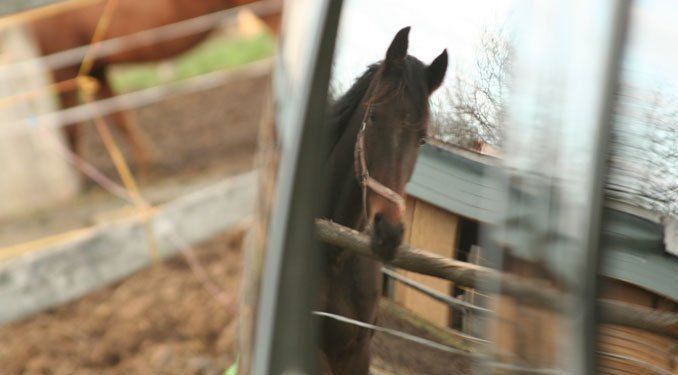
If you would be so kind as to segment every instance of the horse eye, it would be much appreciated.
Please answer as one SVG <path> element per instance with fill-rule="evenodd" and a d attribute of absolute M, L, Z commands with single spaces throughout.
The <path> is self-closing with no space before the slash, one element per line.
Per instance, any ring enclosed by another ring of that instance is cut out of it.
<path fill-rule="evenodd" d="M 426 139 L 422 137 L 423 138 L 420 138 L 418 142 L 420 146 L 424 145 L 426 143 Z"/>
<path fill-rule="evenodd" d="M 372 111 L 370 111 L 369 115 L 369 119 L 372 123 L 376 122 L 377 119 L 375 113 Z"/>

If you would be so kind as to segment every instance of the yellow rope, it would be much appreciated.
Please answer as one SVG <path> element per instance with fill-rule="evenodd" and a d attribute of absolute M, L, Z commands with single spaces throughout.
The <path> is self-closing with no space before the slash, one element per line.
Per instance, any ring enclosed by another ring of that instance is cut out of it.
<path fill-rule="evenodd" d="M 24 100 L 28 100 L 53 91 L 60 93 L 64 91 L 75 90 L 78 86 L 76 77 L 62 81 L 57 82 L 44 86 L 25 91 L 9 96 L 0 98 L 0 109 L 6 108 Z"/>
<path fill-rule="evenodd" d="M 28 241 L 13 245 L 0 247 L 0 261 L 2 261 L 38 251 L 54 245 L 76 241 L 98 231 L 103 226 L 108 224 L 100 224 L 91 226 L 79 228 L 33 240 Z M 146 232 L 148 235 L 148 224 L 153 217 L 159 212 L 157 207 L 150 207 L 142 212 L 137 212 L 137 216 L 126 217 L 121 220 L 132 221 L 138 220 L 144 223 Z"/>
<path fill-rule="evenodd" d="M 87 234 L 92 232 L 93 227 L 88 227 L 86 228 L 81 228 L 34 240 L 25 242 L 19 244 L 7 246 L 0 248 L 0 261 L 16 257 L 37 251 L 58 243 L 69 242 L 79 238 L 81 238 Z"/>
<path fill-rule="evenodd" d="M 106 122 L 102 116 L 97 116 L 94 121 L 97 129 L 106 149 L 114 164 L 116 169 L 122 180 L 124 185 L 131 197 L 137 207 L 144 223 L 144 229 L 149 241 L 151 256 L 154 262 L 158 262 L 160 258 L 159 250 L 155 236 L 153 232 L 151 220 L 153 207 L 144 199 L 133 175 L 120 149 L 114 139 Z M 91 104 L 92 99 L 91 94 L 85 93 L 86 101 Z"/>
<path fill-rule="evenodd" d="M 83 76 L 89 74 L 92 68 L 94 62 L 93 55 L 96 49 L 96 43 L 100 42 L 105 36 L 107 32 L 114 13 L 117 8 L 119 1 L 117 0 L 107 0 L 101 15 L 96 25 L 94 33 L 90 42 L 90 47 L 87 51 L 84 57 L 77 76 Z"/>
<path fill-rule="evenodd" d="M 96 128 L 113 163 L 125 187 L 138 208 L 144 220 L 144 227 L 150 244 L 151 256 L 156 263 L 160 258 L 156 239 L 154 235 L 150 218 L 151 205 L 144 200 L 134 177 L 104 118 L 99 114 L 95 119 Z M 84 57 L 77 77 L 78 85 L 82 92 L 84 101 L 89 104 L 95 101 L 95 95 L 100 87 L 96 80 L 88 75 L 93 67 L 96 44 L 104 38 L 107 32 L 114 13 L 119 2 L 118 0 L 107 0 L 90 42 L 90 46 Z"/>

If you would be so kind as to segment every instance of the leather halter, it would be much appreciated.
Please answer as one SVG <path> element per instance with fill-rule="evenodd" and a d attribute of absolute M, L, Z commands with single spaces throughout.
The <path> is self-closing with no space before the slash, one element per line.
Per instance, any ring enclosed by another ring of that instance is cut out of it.
<path fill-rule="evenodd" d="M 376 193 L 395 204 L 398 208 L 401 215 L 405 210 L 405 199 L 400 195 L 391 189 L 370 176 L 365 157 L 364 135 L 368 116 L 371 110 L 372 100 L 369 100 L 362 122 L 361 128 L 357 136 L 354 155 L 354 160 L 356 176 L 362 188 L 363 204 L 364 215 L 367 219 L 367 193 L 368 189 Z"/>

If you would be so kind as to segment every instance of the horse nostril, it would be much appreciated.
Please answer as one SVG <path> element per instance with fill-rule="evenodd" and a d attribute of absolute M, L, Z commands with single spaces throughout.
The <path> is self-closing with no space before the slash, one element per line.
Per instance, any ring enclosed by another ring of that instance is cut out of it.
<path fill-rule="evenodd" d="M 381 213 L 377 213 L 374 218 L 374 223 L 377 224 L 378 224 L 383 221 L 384 217 L 385 216 Z"/>
<path fill-rule="evenodd" d="M 393 259 L 398 247 L 401 243 L 403 238 L 404 227 L 402 223 L 398 221 L 394 224 L 390 222 L 386 215 L 382 213 L 378 213 L 374 215 L 371 237 L 371 246 L 373 250 L 379 257 L 383 261 L 387 262 Z"/>

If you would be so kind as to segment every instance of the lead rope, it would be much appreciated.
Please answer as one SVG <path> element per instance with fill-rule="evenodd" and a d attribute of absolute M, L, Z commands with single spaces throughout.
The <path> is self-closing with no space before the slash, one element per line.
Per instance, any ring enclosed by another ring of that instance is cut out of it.
<path fill-rule="evenodd" d="M 367 222 L 367 194 L 366 181 L 369 176 L 369 172 L 366 165 L 366 161 L 364 157 L 364 134 L 366 126 L 366 118 L 370 108 L 369 105 L 363 118 L 362 124 L 357 137 L 354 155 L 354 160 L 356 176 L 362 189 L 363 216 Z M 369 223 L 365 224 L 369 226 Z"/>
<path fill-rule="evenodd" d="M 160 260 L 160 252 L 153 229 L 152 220 L 154 209 L 143 197 L 139 187 L 122 152 L 115 141 L 105 119 L 101 114 L 97 114 L 94 119 L 95 125 L 105 147 L 125 187 L 144 220 L 144 229 L 148 240 L 151 259 L 156 263 Z M 76 83 L 81 91 L 85 103 L 90 104 L 96 101 L 96 94 L 100 87 L 98 81 L 89 75 L 94 66 L 96 58 L 96 50 L 101 42 L 105 37 L 120 0 L 107 0 L 103 10 L 95 27 L 93 35 L 76 77 Z"/>
<path fill-rule="evenodd" d="M 354 157 L 354 167 L 357 178 L 362 188 L 363 208 L 364 217 L 367 219 L 367 191 L 370 189 L 393 203 L 397 206 L 401 214 L 404 212 L 406 207 L 405 200 L 402 196 L 370 176 L 365 157 L 364 148 L 364 135 L 366 128 L 367 118 L 371 110 L 372 102 L 372 98 L 368 102 L 362 121 L 361 127 L 357 136 Z"/>

